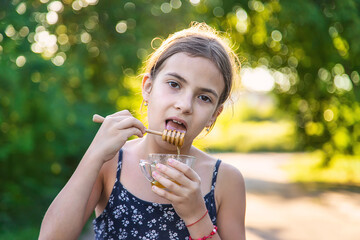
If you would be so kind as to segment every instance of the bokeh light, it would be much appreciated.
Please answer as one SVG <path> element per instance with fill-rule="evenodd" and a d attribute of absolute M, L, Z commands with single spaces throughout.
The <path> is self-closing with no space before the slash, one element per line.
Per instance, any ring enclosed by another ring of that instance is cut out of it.
<path fill-rule="evenodd" d="M 172 8 L 175 9 L 179 9 L 180 8 L 182 4 L 181 0 L 171 0 L 170 3 Z"/>
<path fill-rule="evenodd" d="M 268 92 L 272 90 L 275 86 L 275 80 L 270 71 L 265 67 L 258 67 L 254 69 L 250 68 L 243 68 L 241 74 L 242 83 L 243 85 L 247 90 L 261 92 Z"/>
<path fill-rule="evenodd" d="M 200 4 L 200 0 L 190 0 L 190 3 L 193 5 L 199 5 Z"/>
<path fill-rule="evenodd" d="M 127 29 L 127 25 L 126 21 L 123 20 L 123 21 L 118 22 L 115 28 L 118 33 L 125 33 Z"/>
<path fill-rule="evenodd" d="M 334 118 L 334 112 L 330 109 L 326 109 L 324 112 L 324 119 L 328 122 L 332 121 Z"/>
<path fill-rule="evenodd" d="M 334 78 L 334 83 L 337 89 L 341 90 L 350 91 L 353 89 L 352 83 L 348 75 L 346 74 L 342 74 L 340 75 L 336 75 Z"/>
<path fill-rule="evenodd" d="M 21 56 L 17 57 L 16 61 L 16 65 L 19 67 L 23 67 L 24 66 L 26 62 L 26 58 L 24 56 Z"/>
<path fill-rule="evenodd" d="M 27 7 L 26 9 L 26 3 L 23 2 L 21 3 L 17 6 L 16 11 L 19 15 L 23 15 L 26 11 Z"/>

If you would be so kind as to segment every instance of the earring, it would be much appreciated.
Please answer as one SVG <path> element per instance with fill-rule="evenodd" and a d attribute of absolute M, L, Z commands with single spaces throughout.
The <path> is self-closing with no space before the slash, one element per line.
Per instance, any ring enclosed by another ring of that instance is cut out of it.
<path fill-rule="evenodd" d="M 209 126 L 205 128 L 205 131 L 208 132 L 210 131 L 210 127 Z"/>
<path fill-rule="evenodd" d="M 148 102 L 146 101 L 145 100 L 144 106 L 148 106 Z"/>

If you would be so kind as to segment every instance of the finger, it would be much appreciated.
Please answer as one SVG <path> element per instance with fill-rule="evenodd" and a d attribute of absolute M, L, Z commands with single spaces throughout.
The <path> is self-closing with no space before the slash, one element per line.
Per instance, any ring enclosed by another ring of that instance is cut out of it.
<path fill-rule="evenodd" d="M 188 178 L 192 181 L 200 182 L 200 178 L 196 172 L 191 168 L 189 166 L 174 159 L 169 159 L 168 162 L 169 166 L 174 167 L 172 168 L 176 169 L 181 172 Z"/>
<path fill-rule="evenodd" d="M 141 121 L 133 117 L 126 117 L 122 116 L 120 117 L 116 117 L 112 118 L 116 121 L 117 121 L 116 126 L 118 129 L 124 129 L 134 127 L 139 129 L 142 133 L 142 134 L 146 134 L 145 133 L 146 128 L 145 127 Z"/>
<path fill-rule="evenodd" d="M 123 111 L 119 111 L 113 114 L 106 116 L 109 117 L 115 117 L 121 115 L 127 115 L 132 116 L 130 112 L 127 110 L 121 110 Z M 102 123 L 105 119 L 106 118 L 98 114 L 94 114 L 93 117 L 93 122 L 100 123 Z"/>
<path fill-rule="evenodd" d="M 164 176 L 158 172 L 157 171 L 153 171 L 152 175 L 154 179 L 160 183 L 168 190 L 169 190 L 177 195 L 179 195 L 175 193 L 181 193 L 182 189 L 181 184 L 176 180 L 178 179 L 169 178 L 164 175 Z"/>
<path fill-rule="evenodd" d="M 175 195 L 173 191 L 169 191 L 165 189 L 157 187 L 158 186 L 154 186 L 156 185 L 152 186 L 152 191 L 159 196 L 166 199 L 171 202 L 177 202 L 181 201 L 181 198 L 179 196 Z"/>
<path fill-rule="evenodd" d="M 99 121 L 103 119 L 103 123 L 106 123 L 107 126 L 116 125 L 116 129 L 123 129 L 132 127 L 136 127 L 139 128 L 143 135 L 144 134 L 145 134 L 146 127 L 144 126 L 142 122 L 135 118 L 126 110 L 123 111 L 119 112 L 118 112 L 112 115 L 107 116 L 106 118 L 103 118 L 99 115 L 95 114 L 94 116 L 95 120 Z"/>
<path fill-rule="evenodd" d="M 187 185 L 192 181 L 183 174 L 183 173 L 178 170 L 168 166 L 161 164 L 157 164 L 156 167 L 157 171 L 171 179 L 172 179 L 178 183 L 178 184 L 186 186 Z"/>
<path fill-rule="evenodd" d="M 124 116 L 132 116 L 132 115 L 129 110 L 122 110 L 120 111 L 119 111 L 107 116 L 107 117 L 111 117 Z"/>
<path fill-rule="evenodd" d="M 97 114 L 94 114 L 93 117 L 93 122 L 98 123 L 102 123 L 103 122 L 105 118 Z"/>
<path fill-rule="evenodd" d="M 151 188 L 154 193 L 163 198 L 171 202 L 172 196 L 170 196 L 169 192 L 163 189 L 156 186 L 152 186 L 152 188 Z"/>
<path fill-rule="evenodd" d="M 121 135 L 122 137 L 123 135 L 126 139 L 126 140 L 132 136 L 135 136 L 133 135 L 140 137 L 140 138 L 143 137 L 143 133 L 137 128 L 133 127 L 131 128 L 125 129 Z"/>

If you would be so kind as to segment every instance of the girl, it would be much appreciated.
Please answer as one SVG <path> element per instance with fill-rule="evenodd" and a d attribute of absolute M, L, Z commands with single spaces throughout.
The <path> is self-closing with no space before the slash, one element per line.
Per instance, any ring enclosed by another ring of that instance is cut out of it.
<path fill-rule="evenodd" d="M 180 153 L 197 157 L 193 169 L 175 160 L 169 161 L 171 168 L 158 164 L 153 176 L 166 190 L 150 185 L 142 174 L 139 165 L 140 159 L 146 159 L 149 153 L 176 153 L 176 147 L 151 134 L 144 135 L 146 129 L 142 122 L 136 119 L 126 110 L 115 113 L 106 117 L 92 142 L 71 178 L 49 207 L 43 220 L 39 239 L 76 239 L 80 234 L 84 225 L 95 208 L 96 218 L 93 222 L 96 239 L 223 239 L 228 240 L 245 239 L 244 217 L 245 213 L 245 189 L 243 177 L 237 169 L 220 161 L 192 146 L 193 139 L 204 129 L 210 129 L 214 124 L 230 94 L 234 78 L 237 74 L 237 59 L 231 50 L 212 28 L 204 24 L 194 24 L 189 28 L 176 33 L 169 37 L 149 58 L 142 82 L 142 94 L 147 110 L 149 128 L 155 130 L 173 129 L 187 133 Z M 138 135 L 138 139 L 126 141 L 132 135 Z M 179 185 L 171 181 L 167 177 L 175 180 Z"/>

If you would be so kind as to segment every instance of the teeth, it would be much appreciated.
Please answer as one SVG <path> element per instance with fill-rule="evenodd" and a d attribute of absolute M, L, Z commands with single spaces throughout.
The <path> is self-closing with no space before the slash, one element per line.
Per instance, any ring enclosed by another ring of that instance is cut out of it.
<path fill-rule="evenodd" d="M 182 123 L 175 120 L 172 120 L 173 122 L 179 124 L 180 125 L 184 125 Z"/>

